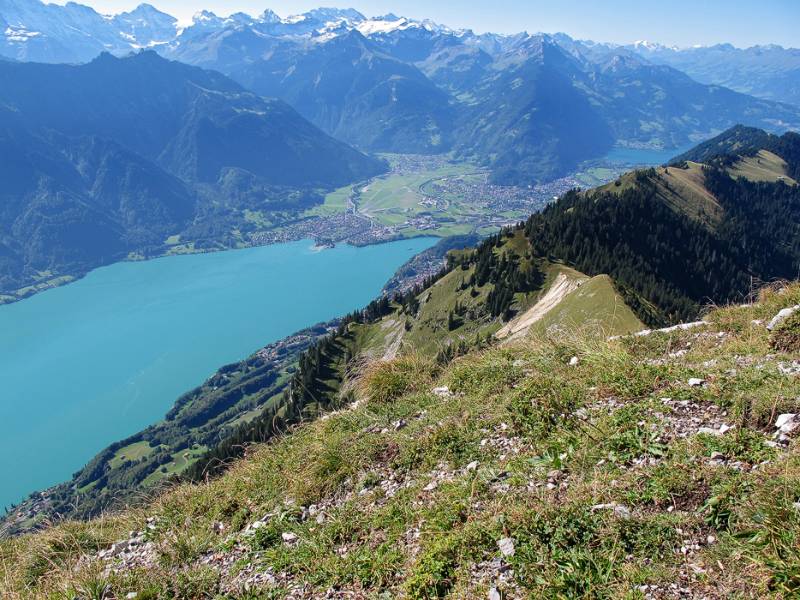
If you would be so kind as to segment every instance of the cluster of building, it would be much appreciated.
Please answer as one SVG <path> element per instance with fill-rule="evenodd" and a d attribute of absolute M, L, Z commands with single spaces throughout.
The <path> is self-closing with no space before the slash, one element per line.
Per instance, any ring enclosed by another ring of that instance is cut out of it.
<path fill-rule="evenodd" d="M 432 209 L 445 210 L 451 202 L 457 201 L 459 205 L 467 205 L 479 210 L 485 210 L 493 213 L 519 211 L 530 213 L 539 210 L 571 189 L 581 187 L 580 182 L 573 177 L 566 177 L 543 184 L 525 187 L 496 185 L 489 182 L 488 172 L 476 180 L 475 176 L 467 177 L 456 176 L 440 179 L 428 185 L 425 190 L 425 196 L 421 204 Z"/>

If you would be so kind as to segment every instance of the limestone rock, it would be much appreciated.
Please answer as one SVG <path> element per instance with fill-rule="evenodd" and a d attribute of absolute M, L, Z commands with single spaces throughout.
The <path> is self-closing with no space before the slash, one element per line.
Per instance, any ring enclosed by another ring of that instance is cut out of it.
<path fill-rule="evenodd" d="M 514 556 L 515 552 L 515 547 L 513 539 L 506 537 L 499 540 L 498 545 L 500 551 L 503 556 L 508 557 Z"/>
<path fill-rule="evenodd" d="M 784 321 L 787 319 L 800 309 L 800 305 L 795 305 L 795 306 L 783 309 L 768 323 L 767 328 L 769 331 L 773 331 L 777 327 Z"/>
<path fill-rule="evenodd" d="M 449 398 L 453 396 L 453 394 L 446 385 L 441 387 L 433 388 L 432 393 L 441 398 Z"/>

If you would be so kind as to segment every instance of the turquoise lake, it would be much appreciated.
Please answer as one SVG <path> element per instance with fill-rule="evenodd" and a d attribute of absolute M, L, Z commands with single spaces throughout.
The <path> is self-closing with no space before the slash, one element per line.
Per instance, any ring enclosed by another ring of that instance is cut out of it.
<path fill-rule="evenodd" d="M 144 262 L 121 263 L 95 270 L 82 280 L 0 309 L 0 509 L 24 498 L 31 492 L 66 480 L 101 449 L 161 419 L 180 395 L 203 382 L 221 366 L 244 358 L 263 346 L 313 324 L 341 316 L 370 302 L 402 263 L 437 242 L 431 237 L 357 248 L 345 245 L 320 251 L 309 241 L 209 254 L 171 257 Z"/>
<path fill-rule="evenodd" d="M 682 154 L 695 147 L 697 143 L 693 143 L 688 145 L 676 148 L 668 149 L 645 149 L 621 147 L 615 147 L 603 158 L 608 162 L 624 166 L 656 166 L 666 164 L 672 159 Z"/>

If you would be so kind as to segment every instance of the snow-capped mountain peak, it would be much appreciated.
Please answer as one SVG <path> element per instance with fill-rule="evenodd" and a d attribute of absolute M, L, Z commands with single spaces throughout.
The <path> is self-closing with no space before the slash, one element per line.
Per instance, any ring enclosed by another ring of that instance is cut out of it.
<path fill-rule="evenodd" d="M 221 20 L 216 14 L 210 11 L 206 10 L 201 10 L 194 14 L 191 21 L 195 24 L 217 22 Z"/>
<path fill-rule="evenodd" d="M 322 8 L 318 8 L 307 12 L 305 15 L 308 18 L 323 22 L 344 22 L 357 23 L 366 20 L 365 16 L 354 9 Z"/>
<path fill-rule="evenodd" d="M 680 49 L 675 46 L 668 46 L 658 43 L 645 40 L 637 40 L 631 45 L 634 50 L 640 51 L 651 52 L 673 51 L 677 51 Z"/>
<path fill-rule="evenodd" d="M 119 30 L 121 36 L 130 43 L 132 47 L 137 48 L 151 47 L 167 43 L 177 35 L 178 29 L 177 19 L 160 11 L 150 4 L 141 4 L 132 10 L 110 17 L 110 23 Z"/>
<path fill-rule="evenodd" d="M 634 47 L 638 49 L 655 50 L 661 49 L 662 47 L 660 44 L 651 42 L 647 40 L 638 40 L 633 43 Z"/>
<path fill-rule="evenodd" d="M 390 13 L 384 16 L 367 19 L 357 25 L 356 29 L 366 37 L 411 29 L 420 29 L 437 33 L 455 33 L 451 29 L 428 19 L 420 21 L 398 16 Z"/>
<path fill-rule="evenodd" d="M 416 25 L 407 19 L 397 17 L 393 15 L 385 17 L 380 17 L 366 20 L 359 24 L 356 28 L 359 32 L 368 37 L 372 35 L 389 33 L 394 31 L 407 29 Z"/>

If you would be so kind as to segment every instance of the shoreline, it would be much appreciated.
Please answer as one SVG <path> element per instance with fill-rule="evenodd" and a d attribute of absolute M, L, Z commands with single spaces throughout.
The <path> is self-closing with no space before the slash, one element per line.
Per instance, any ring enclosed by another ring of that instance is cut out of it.
<path fill-rule="evenodd" d="M 56 275 L 50 280 L 37 284 L 31 284 L 10 292 L 0 292 L 0 308 L 21 302 L 32 298 L 42 293 L 69 285 L 80 281 L 95 270 L 123 263 L 137 263 L 174 257 L 210 254 L 267 247 L 280 244 L 291 243 L 307 240 L 313 243 L 312 250 L 318 252 L 334 248 L 340 244 L 346 244 L 358 248 L 426 237 L 446 239 L 444 236 L 436 235 L 435 230 L 426 235 L 420 234 L 406 237 L 402 236 L 389 237 L 368 242 L 352 242 L 347 239 L 327 242 L 304 236 L 291 237 L 281 240 L 249 243 L 238 247 L 193 249 L 175 253 L 168 252 L 146 257 L 133 257 L 129 255 L 124 258 L 97 265 L 81 272 L 65 273 Z M 33 290 L 23 295 L 19 295 L 20 290 Z"/>

